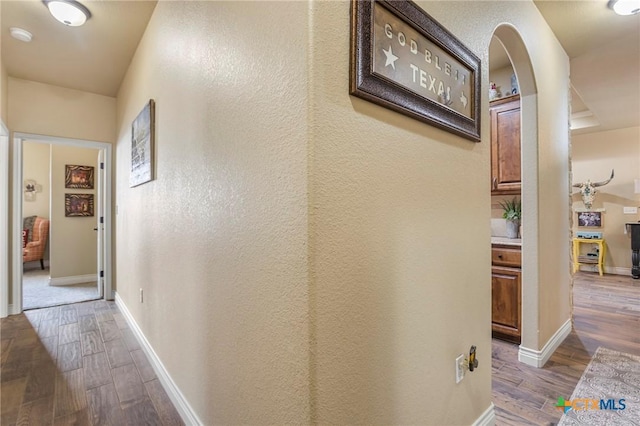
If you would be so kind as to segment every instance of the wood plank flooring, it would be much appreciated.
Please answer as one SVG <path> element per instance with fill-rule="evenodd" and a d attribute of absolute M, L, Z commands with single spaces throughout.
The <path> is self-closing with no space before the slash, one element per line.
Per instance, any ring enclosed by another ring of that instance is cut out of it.
<path fill-rule="evenodd" d="M 113 302 L 94 301 L 31 311 L 0 320 L 0 351 L 0 424 L 5 425 L 183 425 L 182 421 L 159 382 L 145 355 Z M 533 368 L 517 361 L 518 346 L 494 339 L 492 354 L 492 385 L 498 425 L 554 425 L 560 420 L 561 412 L 555 406 L 558 396 L 569 397 L 598 346 L 640 355 L 640 281 L 627 277 L 608 275 L 600 277 L 596 274 L 580 272 L 575 276 L 573 296 L 574 329 L 543 368 Z"/>
<path fill-rule="evenodd" d="M 613 275 L 600 276 L 592 273 L 580 272 L 575 275 L 573 291 L 573 330 L 543 368 L 533 368 L 517 361 L 518 345 L 494 339 L 492 351 L 492 393 L 496 411 L 496 425 L 556 425 L 563 413 L 555 407 L 558 397 L 569 398 L 591 358 L 599 346 L 640 356 L 640 281 L 625 276 Z"/>
<path fill-rule="evenodd" d="M 158 380 L 149 362 L 114 302 L 92 301 L 56 307 L 33 310 L 0 320 L 0 422 L 3 426 L 29 425 L 184 425 L 178 414 Z"/>

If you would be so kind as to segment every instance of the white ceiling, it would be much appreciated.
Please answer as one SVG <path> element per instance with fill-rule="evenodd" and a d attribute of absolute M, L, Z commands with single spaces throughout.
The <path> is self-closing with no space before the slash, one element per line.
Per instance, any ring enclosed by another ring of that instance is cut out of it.
<path fill-rule="evenodd" d="M 82 0 L 83 4 L 91 10 L 92 16 L 83 27 L 67 27 L 55 20 L 50 14 L 46 6 L 40 0 L 24 0 L 12 1 L 2 0 L 0 4 L 1 10 L 1 55 L 9 76 L 115 97 L 122 80 L 154 9 L 157 1 L 128 1 Z M 34 37 L 30 43 L 21 42 L 10 36 L 10 27 L 20 27 L 32 33 Z"/>
<path fill-rule="evenodd" d="M 1 1 L 1 52 L 3 61 L 10 76 L 110 96 L 116 96 L 123 77 L 155 6 L 156 1 L 138 0 L 115 1 L 109 0 L 83 0 L 92 13 L 92 17 L 83 27 L 66 27 L 53 19 L 42 2 L 38 0 Z M 571 80 L 573 88 L 572 111 L 579 113 L 582 121 L 599 123 L 595 126 L 574 130 L 574 133 L 592 132 L 640 125 L 640 15 L 622 17 L 614 14 L 607 6 L 607 0 L 536 0 L 534 2 L 571 58 Z M 33 34 L 32 43 L 23 43 L 9 36 L 9 27 L 22 27 Z M 490 67 L 497 67 L 501 61 L 508 61 L 504 53 L 492 48 L 490 52 Z"/>
<path fill-rule="evenodd" d="M 622 128 L 640 126 L 640 15 L 628 16 L 619 16 L 607 7 L 608 0 L 534 0 L 534 2 L 564 48 L 570 59 L 572 94 L 572 120 L 573 134 L 589 133 Z M 490 69 L 496 69 L 508 65 L 508 59 L 499 43 L 492 43 L 490 50 Z"/>

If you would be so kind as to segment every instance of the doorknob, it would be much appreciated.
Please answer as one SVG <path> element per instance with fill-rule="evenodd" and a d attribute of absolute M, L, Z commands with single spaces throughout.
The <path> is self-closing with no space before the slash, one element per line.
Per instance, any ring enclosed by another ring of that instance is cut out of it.
<path fill-rule="evenodd" d="M 93 228 L 94 231 L 98 231 L 98 228 L 96 227 Z"/>

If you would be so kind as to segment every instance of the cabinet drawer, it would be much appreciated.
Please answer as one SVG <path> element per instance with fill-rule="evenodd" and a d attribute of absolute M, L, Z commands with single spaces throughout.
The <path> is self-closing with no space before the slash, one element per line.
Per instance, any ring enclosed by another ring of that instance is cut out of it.
<path fill-rule="evenodd" d="M 516 248 L 492 247 L 492 264 L 502 266 L 521 267 L 521 250 Z"/>

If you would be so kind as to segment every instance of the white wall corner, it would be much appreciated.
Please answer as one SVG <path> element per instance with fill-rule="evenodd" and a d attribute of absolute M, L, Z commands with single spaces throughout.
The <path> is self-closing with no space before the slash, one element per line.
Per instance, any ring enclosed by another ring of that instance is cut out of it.
<path fill-rule="evenodd" d="M 543 367 L 548 360 L 569 334 L 570 334 L 572 327 L 571 319 L 568 319 L 553 335 L 540 351 L 520 346 L 518 356 L 519 361 L 525 364 L 538 368 Z"/>
<path fill-rule="evenodd" d="M 490 405 L 484 412 L 471 426 L 494 426 L 496 422 L 495 411 L 495 407 L 492 402 Z"/>
<path fill-rule="evenodd" d="M 115 292 L 115 301 L 126 321 L 142 348 L 154 370 L 160 382 L 185 424 L 194 426 L 203 425 L 203 423 L 199 418 L 173 380 L 137 324 L 124 302 L 117 292 Z"/>
<path fill-rule="evenodd" d="M 8 315 L 17 315 L 23 312 L 14 304 L 9 304 L 8 307 Z"/>

